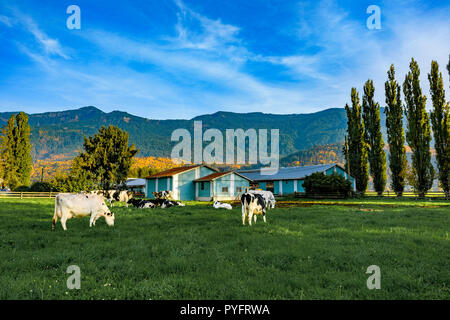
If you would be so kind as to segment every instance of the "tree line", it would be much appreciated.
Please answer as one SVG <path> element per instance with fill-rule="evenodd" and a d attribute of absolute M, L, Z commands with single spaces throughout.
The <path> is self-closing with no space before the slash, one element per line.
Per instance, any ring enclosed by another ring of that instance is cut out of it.
<path fill-rule="evenodd" d="M 103 126 L 91 137 L 84 136 L 83 150 L 73 159 L 69 172 L 58 172 L 51 182 L 39 181 L 32 186 L 32 191 L 45 191 L 74 192 L 98 189 L 107 190 L 124 184 L 128 176 L 134 155 L 138 152 L 134 144 L 129 145 L 129 136 L 127 132 L 116 126 L 111 125 L 107 127 Z M 30 127 L 28 123 L 28 117 L 25 113 L 21 112 L 17 115 L 12 115 L 2 130 L 0 145 L 0 184 L 3 188 L 7 186 L 12 190 L 29 190 L 32 167 L 30 136 Z"/>
<path fill-rule="evenodd" d="M 431 161 L 431 153 L 430 146 L 433 132 L 435 145 L 439 184 L 449 199 L 450 195 L 450 125 L 449 104 L 446 100 L 443 77 L 437 62 L 432 60 L 431 70 L 428 76 L 432 106 L 430 114 L 426 110 L 427 97 L 423 95 L 420 85 L 420 71 L 418 63 L 412 58 L 410 63 L 409 70 L 401 87 L 395 78 L 395 69 L 393 64 L 387 72 L 388 77 L 385 83 L 387 141 L 389 148 L 389 167 L 391 171 L 391 186 L 397 196 L 402 196 L 407 181 L 422 198 L 431 187 L 436 174 Z M 370 174 L 373 180 L 374 189 L 380 196 L 385 189 L 387 181 L 386 167 L 386 155 L 384 149 L 384 143 L 381 131 L 379 103 L 374 101 L 374 89 L 373 81 L 369 79 L 365 84 L 362 105 L 356 88 L 351 89 L 351 107 L 346 103 L 347 123 L 347 132 L 343 149 L 346 169 L 356 180 L 356 189 L 359 194 L 364 194 L 367 188 Z M 406 155 L 405 140 L 412 151 L 412 164 L 408 164 Z M 406 134 L 403 127 L 404 114 L 406 119 Z M 450 78 L 450 56 L 447 68 Z M 402 102 L 401 91 L 403 88 L 404 102 Z"/>

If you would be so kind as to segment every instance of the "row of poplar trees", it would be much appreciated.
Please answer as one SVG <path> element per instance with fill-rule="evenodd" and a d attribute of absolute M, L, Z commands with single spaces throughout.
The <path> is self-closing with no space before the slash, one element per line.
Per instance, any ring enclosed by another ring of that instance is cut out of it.
<path fill-rule="evenodd" d="M 19 186 L 28 186 L 30 183 L 32 165 L 30 135 L 30 127 L 28 124 L 28 116 L 23 112 L 11 115 L 6 125 L 2 130 L 2 134 L 0 138 L 0 179 L 3 185 L 14 189 Z"/>
<path fill-rule="evenodd" d="M 385 87 L 386 106 L 385 110 L 389 152 L 389 166 L 391 173 L 391 187 L 398 196 L 402 196 L 407 180 L 411 184 L 420 197 L 423 197 L 432 186 L 435 174 L 431 159 L 430 145 L 432 138 L 431 133 L 430 118 L 434 137 L 439 182 L 448 199 L 450 195 L 450 125 L 449 104 L 446 100 L 442 74 L 436 61 L 431 62 L 431 71 L 428 75 L 432 105 L 430 115 L 426 110 L 427 97 L 422 92 L 419 79 L 420 70 L 417 62 L 413 58 L 410 63 L 410 69 L 403 83 L 404 104 L 401 97 L 401 87 L 396 80 L 394 66 L 391 65 Z M 351 93 L 352 106 L 345 105 L 348 121 L 347 133 L 343 150 L 346 158 L 346 168 L 355 179 L 356 189 L 359 194 L 364 194 L 367 188 L 370 174 L 375 190 L 380 196 L 385 189 L 387 179 L 386 168 L 386 159 L 380 121 L 380 105 L 374 101 L 374 87 L 372 79 L 365 82 L 362 108 L 356 88 L 352 88 Z M 408 167 L 405 144 L 405 138 L 412 152 L 412 165 Z M 407 117 L 406 136 L 403 127 L 403 114 Z M 447 67 L 450 77 L 450 58 Z"/>

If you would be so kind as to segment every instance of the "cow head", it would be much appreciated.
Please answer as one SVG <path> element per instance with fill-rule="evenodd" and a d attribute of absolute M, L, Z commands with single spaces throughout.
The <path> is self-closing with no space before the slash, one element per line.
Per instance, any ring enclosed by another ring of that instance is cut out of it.
<path fill-rule="evenodd" d="M 104 215 L 105 219 L 105 220 L 108 226 L 114 226 L 114 222 L 115 218 L 114 213 L 110 212 L 108 212 Z"/>

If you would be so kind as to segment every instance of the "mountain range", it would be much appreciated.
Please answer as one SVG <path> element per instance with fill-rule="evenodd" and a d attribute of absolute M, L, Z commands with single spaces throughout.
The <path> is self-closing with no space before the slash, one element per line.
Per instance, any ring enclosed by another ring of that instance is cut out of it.
<path fill-rule="evenodd" d="M 130 143 L 134 143 L 139 150 L 138 156 L 143 157 L 149 156 L 164 157 L 169 157 L 173 146 L 177 143 L 170 141 L 171 135 L 175 129 L 184 128 L 193 133 L 193 120 L 202 120 L 203 131 L 209 128 L 216 128 L 224 133 L 226 129 L 279 129 L 280 135 L 280 157 L 287 157 L 300 151 L 324 145 L 339 144 L 343 142 L 347 124 L 345 109 L 334 108 L 307 114 L 269 114 L 257 112 L 249 113 L 218 112 L 199 116 L 189 120 L 163 120 L 149 119 L 137 116 L 121 111 L 115 111 L 107 113 L 93 106 L 58 112 L 47 112 L 28 115 L 31 128 L 32 159 L 69 159 L 77 155 L 81 149 L 83 141 L 83 135 L 92 136 L 103 125 L 115 125 L 127 131 L 130 136 Z M 2 112 L 0 116 L 0 126 L 5 125 L 8 119 L 15 112 Z M 381 112 L 382 133 L 386 137 L 384 108 Z"/>

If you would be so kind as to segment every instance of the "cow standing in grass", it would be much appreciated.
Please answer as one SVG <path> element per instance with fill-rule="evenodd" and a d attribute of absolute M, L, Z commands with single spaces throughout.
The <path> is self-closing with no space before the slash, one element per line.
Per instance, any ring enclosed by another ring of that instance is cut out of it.
<path fill-rule="evenodd" d="M 103 197 L 95 194 L 72 194 L 62 193 L 55 196 L 55 209 L 52 221 L 52 231 L 55 231 L 56 222 L 59 217 L 61 220 L 61 224 L 64 230 L 67 230 L 65 222 L 73 217 L 79 217 L 90 216 L 90 222 L 89 226 L 95 225 L 96 220 L 103 216 L 107 224 L 110 226 L 114 226 L 114 214 L 110 212 L 109 208 L 107 207 Z"/>
<path fill-rule="evenodd" d="M 263 216 L 264 223 L 266 223 L 266 206 L 264 198 L 259 194 L 255 194 L 246 192 L 241 196 L 242 214 L 242 221 L 244 226 L 248 215 L 248 220 L 250 227 L 252 224 L 252 219 L 253 217 L 256 224 L 257 215 L 262 214 Z"/>
<path fill-rule="evenodd" d="M 247 192 L 255 194 L 259 194 L 263 197 L 267 209 L 274 209 L 276 201 L 274 196 L 272 192 L 271 191 L 263 190 L 250 190 Z"/>

